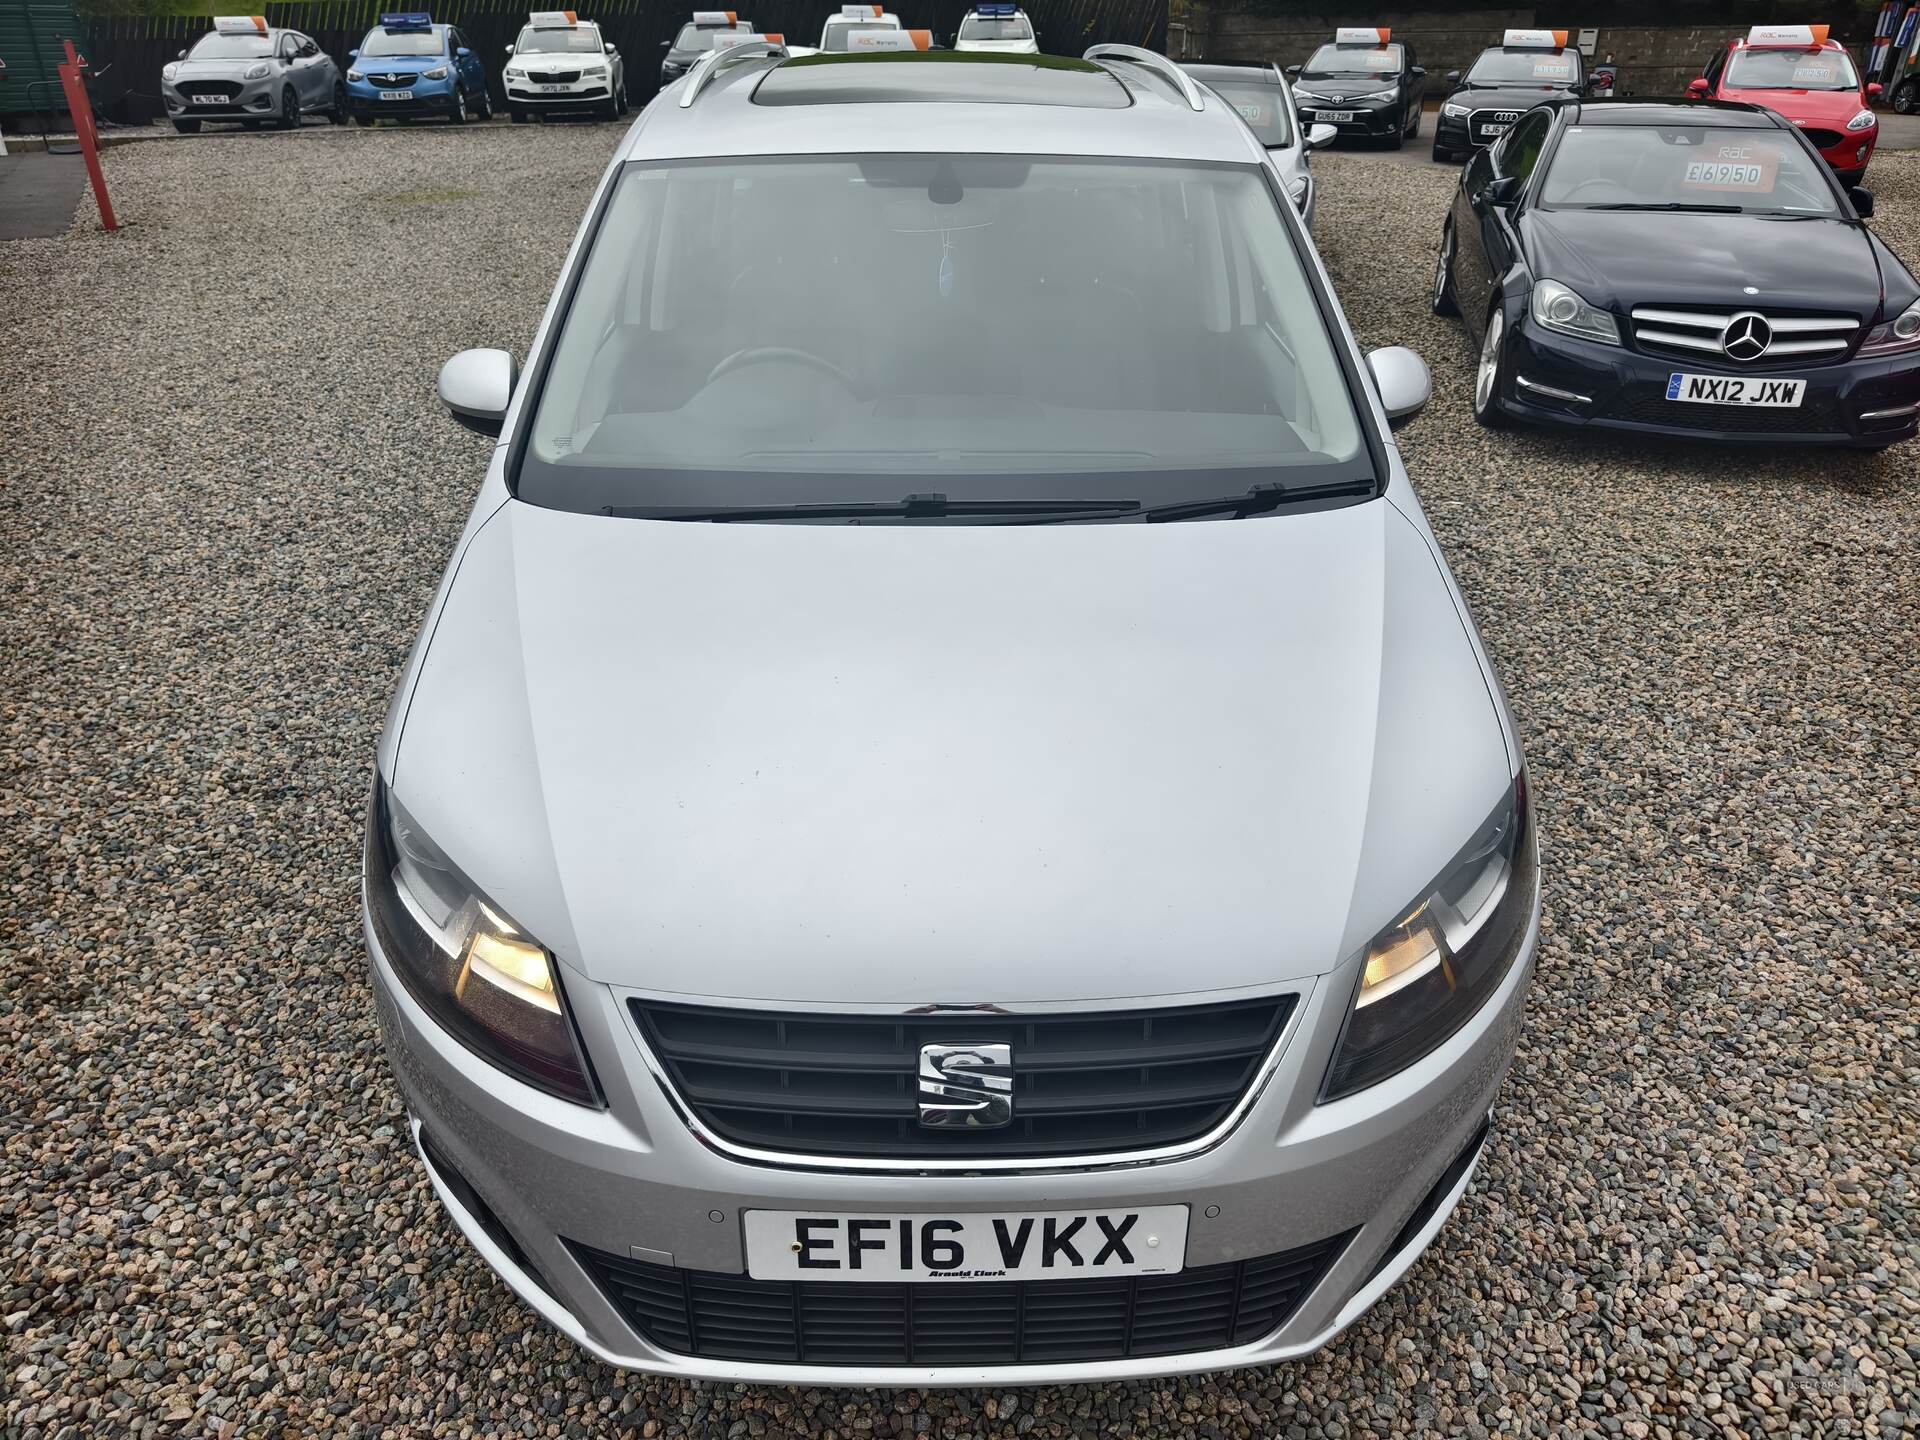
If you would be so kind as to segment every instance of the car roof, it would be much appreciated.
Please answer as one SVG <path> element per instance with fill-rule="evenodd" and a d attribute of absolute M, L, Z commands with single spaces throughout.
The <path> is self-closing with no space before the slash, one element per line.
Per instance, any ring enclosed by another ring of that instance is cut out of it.
<path fill-rule="evenodd" d="M 1661 125 L 1694 126 L 1710 124 L 1723 127 L 1763 129 L 1782 128 L 1786 123 L 1765 107 L 1739 102 L 1694 100 L 1652 101 L 1636 99 L 1582 99 L 1570 97 L 1553 103 L 1555 108 L 1569 113 L 1581 125 Z"/>
<path fill-rule="evenodd" d="M 1052 56 L 931 51 L 787 58 L 761 55 L 737 57 L 709 78 L 689 107 L 680 104 L 690 80 L 678 81 L 644 110 L 615 157 L 624 160 L 763 155 L 906 153 L 1052 154 L 1258 164 L 1265 155 L 1237 112 L 1199 85 L 1193 85 L 1201 108 L 1193 109 L 1178 81 L 1148 65 L 1117 61 L 1104 65 Z M 774 103 L 755 99 L 762 86 L 785 98 Z"/>

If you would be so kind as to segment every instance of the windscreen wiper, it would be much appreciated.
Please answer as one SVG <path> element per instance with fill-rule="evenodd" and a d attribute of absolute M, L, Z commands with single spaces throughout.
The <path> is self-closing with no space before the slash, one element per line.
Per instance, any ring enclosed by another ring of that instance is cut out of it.
<path fill-rule="evenodd" d="M 1343 480 L 1315 485 L 1288 486 L 1271 482 L 1256 484 L 1240 494 L 1166 503 L 1140 511 L 1140 519 L 1150 523 L 1178 521 L 1228 513 L 1240 518 L 1303 502 L 1370 495 L 1375 489 L 1373 478 Z"/>
<path fill-rule="evenodd" d="M 1591 210 L 1618 211 L 1689 212 L 1736 214 L 1745 213 L 1744 206 L 1670 201 L 1666 202 L 1612 202 L 1585 206 Z"/>
<path fill-rule="evenodd" d="M 601 512 L 614 517 L 717 522 L 768 520 L 857 519 L 871 517 L 936 518 L 978 516 L 1102 513 L 1123 514 L 1139 511 L 1142 502 L 1137 499 L 1056 499 L 1017 497 L 997 499 L 951 499 L 943 493 L 912 494 L 895 501 L 806 502 L 802 503 L 705 507 L 649 506 L 603 506 Z"/>

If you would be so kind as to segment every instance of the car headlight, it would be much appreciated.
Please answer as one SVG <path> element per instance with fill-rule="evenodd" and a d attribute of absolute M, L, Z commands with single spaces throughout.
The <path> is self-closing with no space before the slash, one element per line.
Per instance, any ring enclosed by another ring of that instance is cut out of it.
<path fill-rule="evenodd" d="M 1398 98 L 1398 91 L 1394 89 L 1385 89 L 1358 97 L 1363 100 L 1377 102 L 1392 102 Z"/>
<path fill-rule="evenodd" d="M 414 999 L 468 1048 L 527 1083 L 574 1103 L 603 1104 L 576 1037 L 555 966 L 547 952 L 472 886 L 376 780 L 368 818 L 365 865 L 366 895 L 375 938 Z"/>
<path fill-rule="evenodd" d="M 1424 894 L 1368 943 L 1348 1017 L 1323 1087 L 1321 1101 L 1337 1099 L 1385 1079 L 1421 1059 L 1458 1030 L 1493 993 L 1517 957 L 1531 921 L 1536 891 L 1537 855 L 1526 777 L 1523 772 L 1489 817 Z"/>
<path fill-rule="evenodd" d="M 582 66 L 583 75 L 603 75 L 607 73 L 608 68 L 604 62 L 590 62 Z"/>
<path fill-rule="evenodd" d="M 1547 329 L 1584 339 L 1617 346 L 1621 343 L 1617 323 L 1611 314 L 1590 305 L 1572 289 L 1554 280 L 1542 279 L 1535 282 L 1530 296 L 1530 312 L 1535 323 Z"/>
<path fill-rule="evenodd" d="M 1443 115 L 1456 118 L 1466 117 L 1470 112 L 1470 107 L 1465 105 L 1446 101 L 1441 107 Z"/>
<path fill-rule="evenodd" d="M 1885 355 L 1920 350 L 1920 301 L 1916 301 L 1892 320 L 1875 326 L 1864 339 L 1858 353 L 1862 355 Z"/>
<path fill-rule="evenodd" d="M 515 79 L 525 79 L 527 73 L 524 68 L 515 66 L 507 66 L 504 72 L 506 78 Z"/>
<path fill-rule="evenodd" d="M 1874 127 L 1878 122 L 1872 110 L 1862 109 L 1846 123 L 1846 130 L 1852 132 L 1863 131 Z"/>
<path fill-rule="evenodd" d="M 423 78 L 430 80 L 442 80 L 448 77 L 449 72 L 448 67 L 443 66 L 434 68 L 424 73 Z"/>
<path fill-rule="evenodd" d="M 177 61 L 163 65 L 162 71 L 162 79 L 169 81 L 174 80 L 177 75 L 179 67 Z"/>
<path fill-rule="evenodd" d="M 349 69 L 346 73 L 346 78 L 348 81 L 359 82 L 365 79 L 364 73 L 356 69 Z"/>
<path fill-rule="evenodd" d="M 264 62 L 249 67 L 244 73 L 243 79 L 250 80 L 264 78 L 270 74 L 270 66 Z"/>

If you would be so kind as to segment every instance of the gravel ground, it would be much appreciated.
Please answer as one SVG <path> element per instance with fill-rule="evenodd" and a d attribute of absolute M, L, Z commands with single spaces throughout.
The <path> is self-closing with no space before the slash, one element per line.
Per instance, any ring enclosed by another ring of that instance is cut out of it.
<path fill-rule="evenodd" d="M 458 1240 L 406 1146 L 362 971 L 355 883 L 363 787 L 389 690 L 477 481 L 486 446 L 439 417 L 430 397 L 437 362 L 465 344 L 527 341 L 612 129 L 555 128 L 268 135 L 123 148 L 107 159 L 126 234 L 74 233 L 1 251 L 0 358 L 0 1165 L 0 1422 L 6 1436 L 372 1434 L 1055 1437 L 1444 1434 L 1891 1435 L 1920 1422 L 1920 1276 L 1914 1188 L 1916 871 L 1920 445 L 1873 457 L 1670 450 L 1476 429 L 1463 332 L 1425 313 L 1430 254 L 1453 173 L 1342 153 L 1319 160 L 1327 256 L 1366 343 L 1409 342 L 1435 363 L 1438 400 L 1403 436 L 1407 459 L 1515 699 L 1543 804 L 1549 922 L 1529 1024 L 1477 1185 L 1435 1248 L 1356 1329 L 1306 1363 L 1204 1379 L 1006 1393 L 848 1393 L 663 1383 L 607 1369 L 537 1322 Z M 1920 264 L 1920 155 L 1877 160 L 1882 233 Z"/>

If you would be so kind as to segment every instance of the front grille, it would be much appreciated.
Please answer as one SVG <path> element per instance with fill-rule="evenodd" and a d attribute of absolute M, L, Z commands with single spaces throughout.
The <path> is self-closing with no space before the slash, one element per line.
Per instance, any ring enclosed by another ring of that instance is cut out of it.
<path fill-rule="evenodd" d="M 1085 1012 L 1017 1016 L 965 1013 L 884 1016 L 813 1014 L 631 1000 L 632 1013 L 682 1098 L 715 1133 L 739 1144 L 825 1156 L 943 1157 L 1080 1155 L 1174 1144 L 1203 1135 L 1230 1114 L 1285 1026 L 1297 997 L 1287 994 L 1220 1003 L 1111 1013 Z M 922 1045 L 1010 1045 L 1014 1077 L 1012 1122 L 999 1129 L 923 1129 L 918 1122 L 918 1071 Z"/>
<path fill-rule="evenodd" d="M 1198 1352 L 1259 1341 L 1283 1325 L 1324 1275 L 1350 1238 L 1351 1232 L 1289 1251 L 1165 1275 L 1052 1281 L 924 1282 L 901 1284 L 767 1280 L 639 1262 L 573 1243 L 574 1253 L 627 1322 L 654 1344 L 676 1354 L 737 1361 L 872 1366 L 1067 1363 Z"/>
<path fill-rule="evenodd" d="M 1663 391 L 1627 387 L 1611 401 L 1597 418 L 1676 428 L 1756 434 L 1846 434 L 1836 403 L 1829 397 L 1810 396 L 1796 409 L 1684 403 L 1665 400 Z"/>
<path fill-rule="evenodd" d="M 1632 309 L 1633 337 L 1638 348 L 1652 353 L 1724 362 L 1730 358 L 1722 343 L 1722 335 L 1737 317 L 1757 313 L 1772 331 L 1771 340 L 1764 354 L 1742 365 L 1803 365 L 1844 357 L 1861 326 L 1857 317 L 1803 312 L 1767 311 L 1713 307 L 1637 306 Z"/>
<path fill-rule="evenodd" d="M 1825 150 L 1840 144 L 1845 138 L 1841 132 L 1822 128 L 1804 128 L 1800 131 L 1817 150 Z"/>
<path fill-rule="evenodd" d="M 569 71 L 558 71 L 542 74 L 529 74 L 528 78 L 529 82 L 534 84 L 557 83 L 572 84 L 580 78 L 581 73 L 578 69 Z"/>
<path fill-rule="evenodd" d="M 393 88 L 409 86 L 420 78 L 416 73 L 368 73 L 368 80 L 383 87 Z"/>
<path fill-rule="evenodd" d="M 1468 120 L 1470 136 L 1474 143 L 1480 145 L 1490 144 L 1504 132 L 1504 128 L 1518 121 L 1522 112 L 1515 110 L 1482 109 L 1471 112 Z"/>

